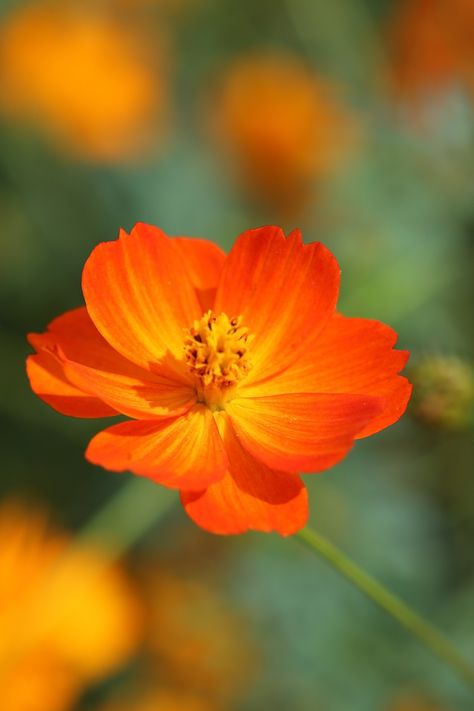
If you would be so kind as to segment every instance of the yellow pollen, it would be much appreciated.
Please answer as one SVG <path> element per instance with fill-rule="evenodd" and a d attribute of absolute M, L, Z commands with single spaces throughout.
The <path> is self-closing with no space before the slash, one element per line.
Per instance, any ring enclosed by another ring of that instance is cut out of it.
<path fill-rule="evenodd" d="M 185 359 L 189 368 L 198 379 L 198 387 L 204 395 L 204 399 L 208 401 L 211 394 L 213 402 L 220 390 L 220 396 L 216 398 L 222 402 L 225 392 L 232 388 L 252 368 L 248 356 L 248 347 L 255 336 L 249 334 L 248 329 L 241 325 L 242 317 L 229 318 L 224 312 L 217 316 L 210 310 L 199 319 L 195 321 L 192 328 L 187 329 L 184 343 Z"/>

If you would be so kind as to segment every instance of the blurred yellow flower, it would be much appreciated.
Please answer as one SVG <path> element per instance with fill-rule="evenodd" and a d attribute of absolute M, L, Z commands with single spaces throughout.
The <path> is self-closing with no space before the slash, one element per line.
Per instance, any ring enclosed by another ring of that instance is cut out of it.
<path fill-rule="evenodd" d="M 179 577 L 167 572 L 157 572 L 150 568 L 145 573 L 144 583 L 145 597 L 149 604 L 148 633 L 148 648 L 169 685 L 201 695 L 208 701 L 220 703 L 235 697 L 242 688 L 252 679 L 256 666 L 256 651 L 246 633 L 245 622 L 237 612 L 222 600 L 205 583 Z"/>
<path fill-rule="evenodd" d="M 223 76 L 212 102 L 212 126 L 232 160 L 236 162 L 242 183 L 251 192 L 274 207 L 291 212 L 300 210 L 307 200 L 310 186 L 315 178 L 323 177 L 339 165 L 354 142 L 355 122 L 339 99 L 336 88 L 320 77 L 298 57 L 282 54 L 254 54 L 238 59 Z"/>
<path fill-rule="evenodd" d="M 15 503 L 5 503 L 0 510 L 0 689 L 1 707 L 10 711 L 60 711 L 67 709 L 85 684 L 107 675 L 129 658 L 141 639 L 142 611 L 125 576 L 118 567 L 110 565 L 97 550 L 89 548 L 70 548 L 70 538 L 49 531 L 45 515 Z"/>
<path fill-rule="evenodd" d="M 95 13 L 75 3 L 52 4 L 36 3 L 11 11 L 0 27 L 0 108 L 11 120 L 24 119 L 36 123 L 60 146 L 87 160 L 111 161 L 138 156 L 150 143 L 153 134 L 159 131 L 167 101 L 165 71 L 154 71 L 150 44 L 146 36 L 128 28 L 104 14 Z"/>

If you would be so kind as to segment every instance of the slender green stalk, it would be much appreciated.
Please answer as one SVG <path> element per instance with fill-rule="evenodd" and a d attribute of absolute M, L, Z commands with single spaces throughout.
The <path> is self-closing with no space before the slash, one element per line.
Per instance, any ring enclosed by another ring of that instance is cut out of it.
<path fill-rule="evenodd" d="M 339 549 L 319 533 L 307 527 L 295 535 L 308 547 L 322 556 L 331 566 L 337 570 L 358 589 L 404 627 L 437 656 L 447 664 L 470 686 L 474 689 L 474 667 L 463 657 L 446 637 L 433 625 L 422 617 L 405 603 L 376 580 L 360 568 Z"/>
<path fill-rule="evenodd" d="M 133 477 L 108 503 L 93 516 L 74 540 L 73 547 L 89 543 L 99 544 L 110 560 L 118 559 L 145 534 L 148 529 L 171 509 L 176 500 L 175 493 L 164 489 L 137 477 Z M 305 528 L 296 535 L 307 547 L 318 553 L 356 587 L 404 627 L 437 656 L 450 666 L 464 681 L 474 688 L 474 667 L 454 648 L 452 644 L 435 626 L 428 622 L 380 583 L 360 568 L 340 550 L 319 533 L 309 528 Z"/>
<path fill-rule="evenodd" d="M 177 498 L 175 491 L 168 490 L 142 478 L 133 476 L 87 523 L 75 537 L 72 546 L 77 547 L 91 543 L 99 546 L 111 561 L 118 559 L 144 535 L 150 527 L 168 512 L 176 502 Z"/>

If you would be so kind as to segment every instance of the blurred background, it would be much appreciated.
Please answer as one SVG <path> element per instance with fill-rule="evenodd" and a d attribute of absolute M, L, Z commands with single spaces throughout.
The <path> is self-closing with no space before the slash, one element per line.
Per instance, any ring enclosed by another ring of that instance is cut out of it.
<path fill-rule="evenodd" d="M 158 225 L 169 233 L 210 238 L 227 250 L 241 230 L 267 223 L 302 228 L 306 240 L 323 240 L 342 266 L 341 309 L 345 314 L 383 320 L 398 330 L 400 347 L 412 351 L 409 371 L 416 388 L 408 414 L 389 430 L 359 443 L 345 461 L 319 477 L 309 477 L 311 524 L 447 632 L 462 652 L 474 660 L 474 279 L 474 3 L 470 0 L 67 0 L 55 2 L 2 0 L 0 14 L 0 187 L 1 409 L 2 457 L 0 480 L 0 701 L 2 711 L 208 711 L 276 709 L 302 711 L 468 711 L 474 708 L 471 693 L 453 674 L 298 542 L 260 533 L 225 539 L 200 532 L 170 500 L 175 495 L 145 482 L 129 503 L 124 492 L 133 477 L 98 470 L 83 459 L 84 446 L 104 422 L 68 419 L 52 411 L 30 392 L 25 376 L 26 332 L 43 330 L 53 317 L 81 303 L 81 267 L 94 246 L 141 221 Z M 141 525 L 144 517 L 151 522 L 143 536 L 119 533 Z"/>

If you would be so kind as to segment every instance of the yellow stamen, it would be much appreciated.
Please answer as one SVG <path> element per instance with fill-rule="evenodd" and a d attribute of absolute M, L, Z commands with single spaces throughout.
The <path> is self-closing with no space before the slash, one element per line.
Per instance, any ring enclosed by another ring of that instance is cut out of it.
<path fill-rule="evenodd" d="M 247 374 L 251 367 L 248 355 L 248 347 L 254 336 L 249 334 L 248 329 L 241 325 L 242 317 L 229 318 L 224 312 L 217 316 L 210 310 L 199 319 L 195 321 L 192 328 L 187 329 L 184 343 L 185 359 L 188 366 L 196 378 L 199 397 L 213 409 L 221 409 L 225 401 L 229 399 L 237 383 Z"/>

